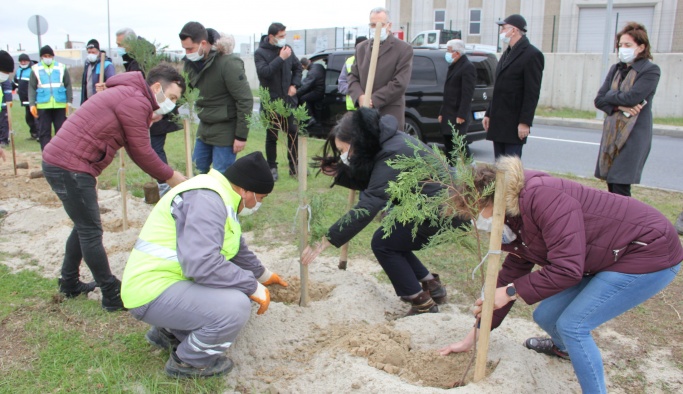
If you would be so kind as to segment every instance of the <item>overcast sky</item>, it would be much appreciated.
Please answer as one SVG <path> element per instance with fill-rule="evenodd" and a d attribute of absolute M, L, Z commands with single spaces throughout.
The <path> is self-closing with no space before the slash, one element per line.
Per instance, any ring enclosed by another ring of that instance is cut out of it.
<path fill-rule="evenodd" d="M 114 32 L 123 27 L 130 27 L 139 35 L 173 49 L 181 49 L 178 34 L 184 24 L 189 21 L 196 21 L 222 32 L 233 34 L 238 41 L 237 50 L 240 42 L 248 42 L 249 38 L 265 33 L 271 22 L 281 22 L 290 30 L 326 27 L 352 27 L 367 24 L 370 9 L 379 6 L 385 6 L 385 0 L 339 0 L 335 1 L 313 0 L 204 0 L 190 1 L 168 0 L 109 0 L 109 12 L 111 32 L 111 46 L 116 47 Z M 37 36 L 28 30 L 28 18 L 37 13 L 48 21 L 48 32 L 40 37 L 43 44 L 62 49 L 69 35 L 71 40 L 86 42 L 92 38 L 98 39 L 102 49 L 108 48 L 107 31 L 107 0 L 33 0 L 21 2 L 2 0 L 4 4 L 0 17 L 0 49 L 15 51 L 20 46 L 30 52 L 37 51 L 38 43 Z"/>

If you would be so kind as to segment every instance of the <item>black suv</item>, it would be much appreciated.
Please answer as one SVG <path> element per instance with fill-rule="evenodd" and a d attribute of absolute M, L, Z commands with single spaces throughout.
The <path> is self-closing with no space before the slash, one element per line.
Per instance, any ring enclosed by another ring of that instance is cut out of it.
<path fill-rule="evenodd" d="M 405 131 L 428 143 L 442 143 L 443 139 L 437 118 L 443 101 L 443 92 L 448 66 L 444 56 L 445 49 L 414 48 L 414 55 L 411 79 L 406 92 Z M 337 81 L 346 59 L 354 54 L 354 50 L 330 50 L 317 53 L 309 57 L 312 62 L 323 61 L 327 64 L 325 97 L 322 104 L 320 120 L 321 125 L 309 128 L 308 132 L 313 136 L 325 137 L 338 120 L 346 111 L 345 95 L 340 94 L 337 89 Z M 477 51 L 469 51 L 465 53 L 477 70 L 477 78 L 472 105 L 472 117 L 467 136 L 468 143 L 486 138 L 481 121 L 492 97 L 497 57 L 492 53 Z"/>

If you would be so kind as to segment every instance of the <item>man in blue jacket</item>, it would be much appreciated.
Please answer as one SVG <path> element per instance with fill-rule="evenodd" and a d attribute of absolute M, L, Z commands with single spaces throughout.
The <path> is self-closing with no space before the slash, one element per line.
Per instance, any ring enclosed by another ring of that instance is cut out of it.
<path fill-rule="evenodd" d="M 32 65 L 37 63 L 36 61 L 32 61 L 27 54 L 21 54 L 18 59 L 19 61 L 19 67 L 16 71 L 13 81 L 13 89 L 18 91 L 19 97 L 21 104 L 25 109 L 25 120 L 29 128 L 31 140 L 38 140 L 38 136 L 36 127 L 36 123 L 34 118 L 30 111 L 29 102 L 29 95 L 28 91 Z"/>
<path fill-rule="evenodd" d="M 101 71 L 101 54 L 98 40 L 92 39 L 86 45 L 87 53 L 82 80 L 81 104 L 98 92 L 104 90 L 105 86 L 99 82 Z M 106 81 L 115 74 L 115 68 L 111 61 L 109 58 L 105 58 L 104 67 L 104 82 Z"/>

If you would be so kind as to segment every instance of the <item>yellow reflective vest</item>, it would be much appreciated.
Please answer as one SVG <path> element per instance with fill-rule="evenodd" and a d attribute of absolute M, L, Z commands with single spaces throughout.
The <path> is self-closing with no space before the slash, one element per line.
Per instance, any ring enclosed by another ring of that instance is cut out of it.
<path fill-rule="evenodd" d="M 348 76 L 350 73 L 353 65 L 355 61 L 355 55 L 348 57 L 345 63 L 347 74 Z M 346 107 L 349 111 L 357 109 L 350 95 L 346 94 Z"/>
<path fill-rule="evenodd" d="M 171 210 L 174 199 L 181 199 L 180 194 L 189 190 L 206 189 L 217 192 L 225 204 L 228 214 L 225 226 L 224 242 L 220 253 L 228 260 L 234 257 L 239 250 L 241 233 L 241 227 L 237 219 L 237 211 L 241 197 L 232 188 L 228 180 L 219 172 L 212 169 L 208 174 L 198 175 L 182 183 L 170 191 L 159 201 L 150 214 L 129 257 L 122 277 L 121 296 L 126 308 L 130 309 L 142 306 L 154 300 L 169 287 L 179 281 L 190 280 L 183 275 L 176 249 L 176 223 Z"/>
<path fill-rule="evenodd" d="M 59 63 L 55 61 L 49 66 L 45 65 L 42 61 L 32 66 L 32 70 L 35 74 L 38 82 L 35 101 L 38 109 L 43 109 L 66 108 L 67 100 L 67 90 L 63 82 L 65 72 L 66 68 L 64 64 Z"/>

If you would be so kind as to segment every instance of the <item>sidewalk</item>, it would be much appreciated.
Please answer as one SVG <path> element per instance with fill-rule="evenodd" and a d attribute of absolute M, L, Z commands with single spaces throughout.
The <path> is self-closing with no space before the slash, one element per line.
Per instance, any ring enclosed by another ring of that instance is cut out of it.
<path fill-rule="evenodd" d="M 544 117 L 536 116 L 534 119 L 534 125 L 543 125 L 567 127 L 581 128 L 602 131 L 603 125 L 603 121 L 595 119 L 556 118 L 554 117 Z M 667 136 L 677 138 L 683 138 L 683 127 L 654 124 L 653 129 L 654 135 Z"/>

